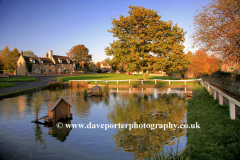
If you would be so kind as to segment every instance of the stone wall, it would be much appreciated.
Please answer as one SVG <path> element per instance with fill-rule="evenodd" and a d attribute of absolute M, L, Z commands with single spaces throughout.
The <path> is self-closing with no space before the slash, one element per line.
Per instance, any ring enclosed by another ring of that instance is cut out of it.
<path fill-rule="evenodd" d="M 239 99 L 240 99 L 240 82 L 236 81 L 230 80 L 224 76 L 214 75 L 207 75 L 205 76 L 199 76 L 200 79 L 201 77 L 204 82 L 207 82 L 217 87 L 234 95 L 235 96 Z"/>

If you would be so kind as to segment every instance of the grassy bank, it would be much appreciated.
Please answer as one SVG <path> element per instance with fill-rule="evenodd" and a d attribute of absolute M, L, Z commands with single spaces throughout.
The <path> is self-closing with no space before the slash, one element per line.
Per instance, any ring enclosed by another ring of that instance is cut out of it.
<path fill-rule="evenodd" d="M 27 92 L 28 92 L 40 89 L 46 88 L 49 86 L 40 86 L 42 87 L 37 87 L 23 90 L 11 92 L 3 94 L 0 94 L 0 99 L 14 96 L 26 93 Z"/>
<path fill-rule="evenodd" d="M 196 123 L 200 124 L 201 129 L 187 129 L 187 145 L 186 149 L 184 153 L 184 157 L 188 157 L 191 159 L 240 159 L 240 119 L 232 120 L 230 118 L 229 111 L 229 107 L 224 105 L 222 106 L 219 105 L 218 100 L 214 100 L 205 89 L 199 85 L 196 85 L 194 91 L 195 93 L 192 99 L 188 101 L 188 113 L 187 117 L 188 125 Z"/>
<path fill-rule="evenodd" d="M 16 77 L 12 78 L 0 78 L 0 82 L 23 82 L 36 81 L 40 81 L 36 78 L 28 77 Z"/>
<path fill-rule="evenodd" d="M 0 89 L 14 86 L 17 86 L 17 84 L 13 83 L 0 82 Z"/>
<path fill-rule="evenodd" d="M 61 79 L 63 82 L 71 80 L 117 80 L 136 79 L 143 79 L 143 76 L 141 75 L 134 75 L 120 74 L 108 73 L 104 73 L 102 74 L 86 75 L 71 76 L 59 77 L 58 76 L 57 80 Z M 162 76 L 149 76 L 148 74 L 147 79 L 164 79 L 175 80 L 179 80 L 179 78 L 166 77 Z"/>

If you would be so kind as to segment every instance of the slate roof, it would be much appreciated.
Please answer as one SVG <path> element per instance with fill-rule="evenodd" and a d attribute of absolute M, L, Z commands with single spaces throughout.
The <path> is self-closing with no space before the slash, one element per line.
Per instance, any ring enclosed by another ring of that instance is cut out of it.
<path fill-rule="evenodd" d="M 92 88 L 90 89 L 103 89 L 99 86 L 97 85 Z"/>
<path fill-rule="evenodd" d="M 31 63 L 31 60 L 35 60 L 35 63 L 32 64 L 40 64 L 40 61 L 43 61 L 43 64 L 54 64 L 54 63 L 50 58 L 42 57 L 31 57 L 23 56 L 23 57 L 26 62 L 27 63 Z M 61 56 L 53 55 L 53 59 L 55 60 L 56 64 L 73 64 L 73 62 L 69 57 L 65 56 Z M 62 60 L 62 63 L 58 63 L 60 62 L 57 60 Z M 68 63 L 68 60 L 70 60 L 70 63 Z"/>
<path fill-rule="evenodd" d="M 55 60 L 56 64 L 73 64 L 73 62 L 69 57 L 65 56 L 63 56 L 53 55 L 53 59 Z M 62 63 L 58 63 L 60 62 L 57 60 L 62 60 Z M 68 63 L 68 60 L 70 60 L 70 63 Z"/>
<path fill-rule="evenodd" d="M 69 103 L 62 98 L 59 98 L 53 105 L 48 108 L 49 112 L 50 111 L 54 110 L 61 101 L 63 101 L 67 103 L 70 107 L 72 107 Z"/>

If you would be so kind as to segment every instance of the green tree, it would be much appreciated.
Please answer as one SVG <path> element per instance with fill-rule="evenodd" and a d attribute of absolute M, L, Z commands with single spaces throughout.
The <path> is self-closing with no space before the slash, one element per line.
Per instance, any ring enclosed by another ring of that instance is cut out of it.
<path fill-rule="evenodd" d="M 240 0 L 212 0 L 207 6 L 203 6 L 202 10 L 199 10 L 199 13 L 194 17 L 195 31 L 192 36 L 194 40 L 194 44 L 198 45 L 205 48 L 206 50 L 211 51 L 215 53 L 219 53 L 225 58 L 229 59 L 229 58 L 233 61 L 240 61 L 239 49 L 240 51 L 240 15 Z"/>
<path fill-rule="evenodd" d="M 10 61 L 11 69 L 18 67 L 17 66 L 17 61 L 19 57 L 19 52 L 17 48 L 15 47 L 13 51 L 11 52 L 11 56 L 8 58 L 12 59 Z"/>
<path fill-rule="evenodd" d="M 28 51 L 24 51 L 23 54 L 23 56 L 32 57 L 37 57 L 37 55 L 35 55 L 33 51 L 29 50 Z"/>
<path fill-rule="evenodd" d="M 175 24 L 174 27 L 172 21 L 168 21 L 168 22 L 160 20 L 161 16 L 157 14 L 156 11 L 137 6 L 129 6 L 130 10 L 129 12 L 129 16 L 125 17 L 121 15 L 119 20 L 113 18 L 112 21 L 113 27 L 107 32 L 113 33 L 113 37 L 119 38 L 111 44 L 110 42 L 110 47 L 106 47 L 105 51 L 108 56 L 113 56 L 113 60 L 116 59 L 119 61 L 119 65 L 123 65 L 126 71 L 143 71 L 143 78 L 146 79 L 146 71 L 149 70 L 150 71 L 154 69 L 166 69 L 170 72 L 171 71 L 176 71 L 180 68 L 183 68 L 183 64 L 188 63 L 183 60 L 185 59 L 183 51 L 184 46 L 183 45 L 185 32 Z"/>
<path fill-rule="evenodd" d="M 11 52 L 8 47 L 7 44 L 3 50 L 2 49 L 1 56 L 4 70 L 5 69 L 6 70 L 10 70 L 11 68 L 11 61 L 10 56 L 11 58 Z"/>
<path fill-rule="evenodd" d="M 1 55 L 2 51 L 1 49 L 0 51 L 0 70 L 3 70 L 3 64 L 2 53 Z"/>

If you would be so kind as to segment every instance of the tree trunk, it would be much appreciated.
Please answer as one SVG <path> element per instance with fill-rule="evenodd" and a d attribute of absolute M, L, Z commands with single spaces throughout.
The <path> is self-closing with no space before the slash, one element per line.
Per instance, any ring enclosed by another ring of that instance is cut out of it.
<path fill-rule="evenodd" d="M 36 112 L 35 118 L 35 122 L 38 122 L 38 112 Z"/>
<path fill-rule="evenodd" d="M 146 71 L 144 69 L 143 74 L 143 80 L 146 80 L 147 79 L 146 75 Z"/>

